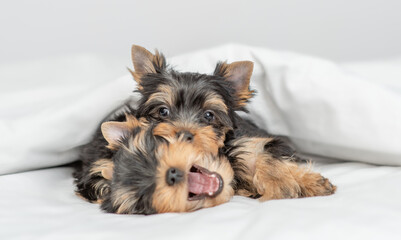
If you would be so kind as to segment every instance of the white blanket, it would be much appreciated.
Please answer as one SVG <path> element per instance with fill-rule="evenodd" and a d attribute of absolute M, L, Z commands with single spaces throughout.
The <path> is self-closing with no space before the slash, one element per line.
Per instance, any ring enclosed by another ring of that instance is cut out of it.
<path fill-rule="evenodd" d="M 384 239 L 388 240 L 397 239 L 401 236 L 401 187 L 401 167 L 380 167 L 359 163 L 318 164 L 315 169 L 332 180 L 338 187 L 338 192 L 333 196 L 283 200 L 276 200 L 260 203 L 256 200 L 236 196 L 228 203 L 209 209 L 204 209 L 191 213 L 176 214 L 174 213 L 145 216 L 107 214 L 100 211 L 98 205 L 87 203 L 73 194 L 72 168 L 57 168 L 0 176 L 1 197 L 0 202 L 0 239 L 35 239 L 42 240 L 99 239 L 111 240 L 137 239 L 156 240 L 163 239 L 182 240 L 203 240 L 207 239 L 228 240 L 259 239 L 336 240 L 340 239 L 349 240 L 359 239 L 368 240 Z"/>
<path fill-rule="evenodd" d="M 401 82 L 399 78 L 373 81 L 369 78 L 354 73 L 329 61 L 301 55 L 258 48 L 235 45 L 228 45 L 223 47 L 192 53 L 171 59 L 170 63 L 182 70 L 211 73 L 218 60 L 236 61 L 241 60 L 251 60 L 256 63 L 250 85 L 259 92 L 249 106 L 252 118 L 262 127 L 266 128 L 273 134 L 288 136 L 293 141 L 300 152 L 337 158 L 381 164 L 401 165 Z M 0 174 L 22 171 L 60 165 L 77 159 L 77 147 L 89 141 L 94 130 L 105 116 L 127 99 L 135 88 L 134 82 L 129 75 L 119 78 L 112 77 L 107 70 L 113 65 L 94 57 L 81 56 L 49 60 L 45 61 L 0 67 L 0 79 L 2 85 L 0 89 Z M 397 68 L 392 68 L 396 76 L 400 76 L 400 63 Z M 376 77 L 391 75 L 387 73 Z"/>

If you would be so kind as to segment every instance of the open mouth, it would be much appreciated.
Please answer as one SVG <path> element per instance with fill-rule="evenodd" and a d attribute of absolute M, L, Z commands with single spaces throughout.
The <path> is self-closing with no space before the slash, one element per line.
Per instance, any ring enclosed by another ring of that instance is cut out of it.
<path fill-rule="evenodd" d="M 216 197 L 222 190 L 224 185 L 222 177 L 216 172 L 211 172 L 205 168 L 201 167 L 197 165 L 193 165 L 190 170 L 188 174 L 188 200 L 192 201 L 195 200 L 200 200 L 206 197 Z"/>

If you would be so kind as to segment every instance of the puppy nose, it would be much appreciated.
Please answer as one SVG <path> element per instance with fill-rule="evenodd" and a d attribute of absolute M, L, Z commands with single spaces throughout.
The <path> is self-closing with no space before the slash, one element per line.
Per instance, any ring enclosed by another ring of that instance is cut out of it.
<path fill-rule="evenodd" d="M 182 141 L 187 142 L 192 142 L 194 137 L 194 135 L 188 131 L 181 131 L 177 133 L 177 138 Z"/>
<path fill-rule="evenodd" d="M 171 186 L 178 183 L 183 180 L 184 174 L 182 171 L 176 168 L 172 167 L 167 170 L 166 177 L 166 181 L 169 186 Z"/>

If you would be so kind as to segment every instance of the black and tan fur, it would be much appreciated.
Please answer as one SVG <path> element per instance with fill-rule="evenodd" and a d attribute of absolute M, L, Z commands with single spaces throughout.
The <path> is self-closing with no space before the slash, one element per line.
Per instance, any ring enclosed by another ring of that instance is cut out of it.
<path fill-rule="evenodd" d="M 93 141 L 84 148 L 82 155 L 83 168 L 76 172 L 78 194 L 87 200 L 101 203 L 104 211 L 120 213 L 140 213 L 147 214 L 163 212 L 183 212 L 217 205 L 229 200 L 233 194 L 256 198 L 262 201 L 273 199 L 293 198 L 328 195 L 333 194 L 336 189 L 327 179 L 294 161 L 299 159 L 291 148 L 279 138 L 272 136 L 249 121 L 240 117 L 236 111 L 246 111 L 246 104 L 255 93 L 248 88 L 254 64 L 248 61 L 229 63 L 218 63 L 213 74 L 188 73 L 178 72 L 168 66 L 163 55 L 158 52 L 153 54 L 141 47 L 133 45 L 132 56 L 135 71 L 130 71 L 138 85 L 137 91 L 142 95 L 136 110 L 130 110 L 124 115 L 119 115 L 111 122 L 105 122 L 98 131 Z M 180 168 L 185 175 L 196 161 L 202 162 L 203 166 L 224 176 L 224 189 L 219 195 L 205 198 L 198 202 L 188 201 L 188 191 L 183 184 L 175 187 L 167 185 L 163 177 L 170 167 Z M 124 134 L 117 137 L 108 131 L 110 126 L 123 129 Z M 131 169 L 141 168 L 141 174 Z M 137 165 L 138 160 L 146 163 Z"/>

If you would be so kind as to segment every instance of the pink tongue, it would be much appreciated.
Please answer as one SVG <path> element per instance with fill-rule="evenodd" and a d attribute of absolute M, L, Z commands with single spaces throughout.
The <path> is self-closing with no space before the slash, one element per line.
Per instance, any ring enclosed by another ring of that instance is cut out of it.
<path fill-rule="evenodd" d="M 218 190 L 219 186 L 219 182 L 218 178 L 197 172 L 196 173 L 192 172 L 188 172 L 188 180 L 189 192 L 196 194 L 200 194 L 205 193 L 209 195 L 212 195 Z"/>

